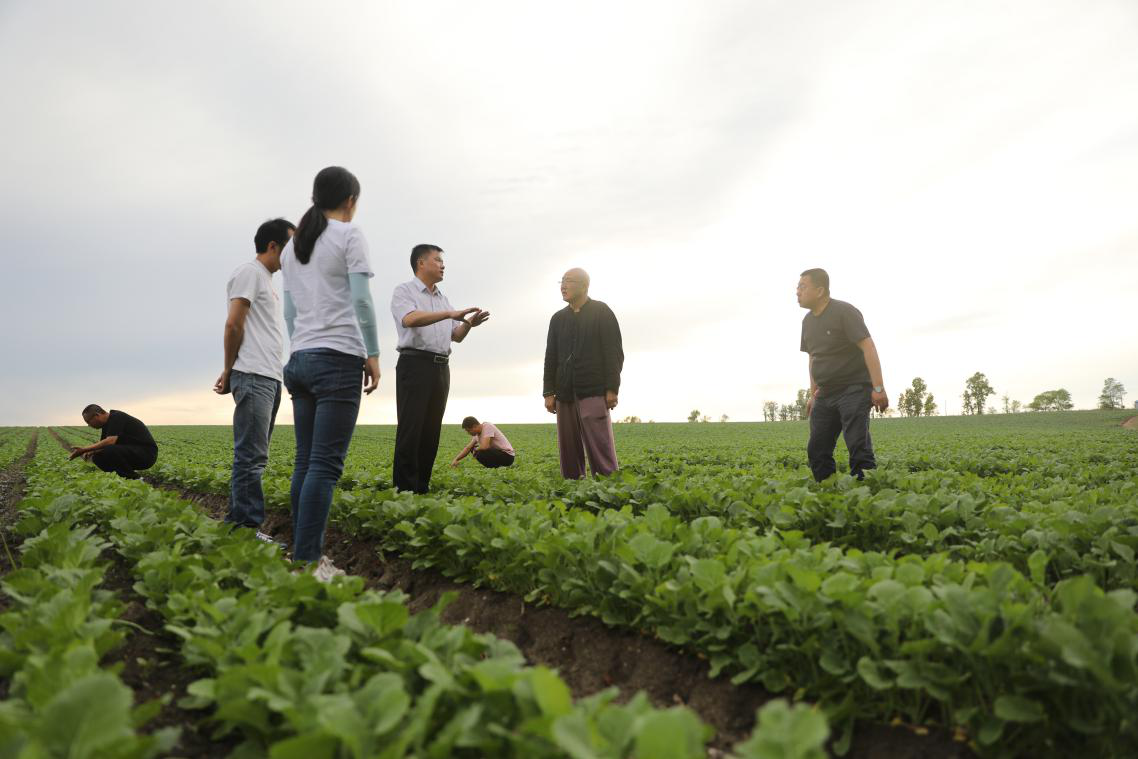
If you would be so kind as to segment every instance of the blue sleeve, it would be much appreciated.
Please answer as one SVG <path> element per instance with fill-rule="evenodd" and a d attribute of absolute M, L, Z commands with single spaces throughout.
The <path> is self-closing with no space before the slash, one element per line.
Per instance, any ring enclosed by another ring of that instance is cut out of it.
<path fill-rule="evenodd" d="M 297 311 L 294 303 L 288 290 L 283 291 L 283 313 L 289 337 L 291 341 L 294 331 L 294 324 Z"/>
<path fill-rule="evenodd" d="M 369 284 L 370 273 L 358 273 L 352 272 L 349 276 L 353 307 L 358 321 L 368 357 L 379 356 L 379 351 L 375 311 Z"/>

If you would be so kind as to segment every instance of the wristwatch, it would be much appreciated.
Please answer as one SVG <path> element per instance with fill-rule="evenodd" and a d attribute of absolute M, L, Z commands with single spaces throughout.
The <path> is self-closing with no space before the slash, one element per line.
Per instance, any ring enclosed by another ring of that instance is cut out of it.
<path fill-rule="evenodd" d="M 884 390 L 883 386 L 873 386 L 872 390 L 876 393 L 880 393 L 884 392 Z"/>

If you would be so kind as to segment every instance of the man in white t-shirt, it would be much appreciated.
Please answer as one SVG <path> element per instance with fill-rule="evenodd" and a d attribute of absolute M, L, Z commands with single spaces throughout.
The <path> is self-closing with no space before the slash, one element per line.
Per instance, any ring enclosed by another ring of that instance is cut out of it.
<path fill-rule="evenodd" d="M 470 454 L 484 467 L 489 468 L 509 467 L 514 463 L 516 452 L 504 434 L 496 426 L 489 422 L 479 422 L 474 416 L 467 416 L 462 423 L 463 430 L 472 437 L 471 441 L 451 462 L 451 467 L 457 467 L 460 461 Z"/>
<path fill-rule="evenodd" d="M 273 219 L 261 225 L 254 238 L 256 257 L 239 266 L 230 276 L 227 286 L 228 314 L 224 331 L 224 368 L 214 387 L 215 393 L 224 394 L 232 392 L 235 404 L 233 421 L 234 451 L 231 481 L 230 507 L 225 522 L 254 529 L 259 539 L 272 543 L 272 538 L 259 530 L 265 515 L 262 476 L 268 462 L 269 445 L 281 399 L 283 360 L 283 336 L 281 328 L 281 308 L 271 277 L 280 269 L 280 254 L 296 228 L 285 219 Z"/>

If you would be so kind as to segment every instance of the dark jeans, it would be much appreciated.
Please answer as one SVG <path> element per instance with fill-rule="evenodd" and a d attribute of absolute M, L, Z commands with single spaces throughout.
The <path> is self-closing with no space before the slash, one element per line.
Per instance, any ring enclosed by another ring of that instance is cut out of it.
<path fill-rule="evenodd" d="M 473 453 L 474 458 L 484 467 L 489 468 L 510 467 L 514 462 L 515 456 L 508 453 L 502 450 L 492 448 L 485 450 L 475 450 Z"/>
<path fill-rule="evenodd" d="M 234 452 L 231 480 L 230 506 L 225 521 L 239 526 L 255 528 L 263 524 L 265 511 L 261 477 L 268 462 L 270 441 L 281 399 L 281 383 L 275 379 L 251 373 L 231 371 L 230 384 L 235 405 L 233 420 Z"/>
<path fill-rule="evenodd" d="M 157 461 L 157 449 L 146 446 L 126 445 L 114 444 L 99 450 L 90 460 L 103 472 L 113 472 L 121 477 L 129 479 L 140 479 L 136 470 L 151 468 Z"/>
<path fill-rule="evenodd" d="M 342 472 L 360 406 L 364 359 L 330 349 L 318 348 L 294 352 L 284 370 L 284 382 L 292 397 L 296 442 L 296 460 L 290 488 L 293 530 L 293 561 L 318 561 L 322 555 L 323 541 L 334 488 Z"/>
<path fill-rule="evenodd" d="M 427 494 L 439 444 L 442 420 L 449 394 L 450 374 L 448 364 L 434 362 L 429 358 L 401 355 L 396 365 L 397 428 L 393 467 L 394 486 L 399 490 Z"/>
<path fill-rule="evenodd" d="M 829 395 L 821 394 L 815 400 L 810 418 L 810 438 L 807 448 L 809 464 L 816 481 L 821 481 L 836 472 L 836 465 L 833 454 L 839 433 L 843 435 L 849 454 L 850 473 L 862 480 L 864 470 L 876 468 L 869 428 L 869 413 L 871 406 L 871 387 L 867 385 L 853 385 Z"/>

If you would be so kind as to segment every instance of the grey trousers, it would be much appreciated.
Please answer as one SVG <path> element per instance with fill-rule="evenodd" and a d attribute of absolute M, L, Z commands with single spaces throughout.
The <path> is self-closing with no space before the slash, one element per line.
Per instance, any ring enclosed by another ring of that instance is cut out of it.
<path fill-rule="evenodd" d="M 586 453 L 593 475 L 609 475 L 618 468 L 611 418 L 603 395 L 578 399 L 574 402 L 556 401 L 557 430 L 560 462 L 562 476 L 567 479 L 580 479 L 586 476 Z"/>

